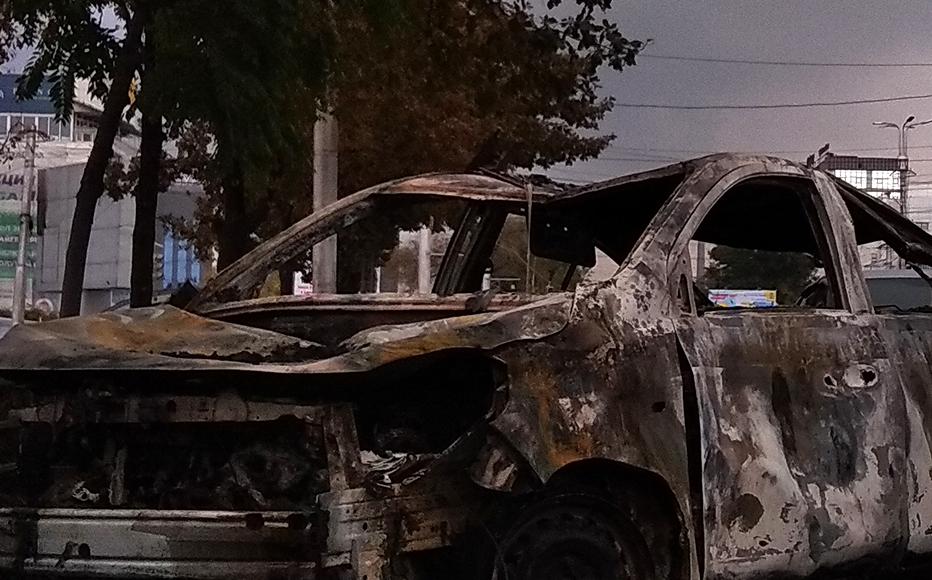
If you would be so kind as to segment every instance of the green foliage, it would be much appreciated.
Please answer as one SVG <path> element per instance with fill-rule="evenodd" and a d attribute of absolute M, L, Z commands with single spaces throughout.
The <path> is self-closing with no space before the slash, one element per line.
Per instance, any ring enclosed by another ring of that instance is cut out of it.
<path fill-rule="evenodd" d="M 388 33 L 376 29 L 351 9 L 340 13 L 333 83 L 337 116 L 341 124 L 341 190 L 348 192 L 403 175 L 435 170 L 457 171 L 486 165 L 502 170 L 550 165 L 596 157 L 614 136 L 594 134 L 614 100 L 598 95 L 600 67 L 619 68 L 632 64 L 643 43 L 622 37 L 614 24 L 597 20 L 592 3 L 584 3 L 578 14 L 560 19 L 547 14 L 539 18 L 520 3 L 479 0 L 436 2 L 429 0 L 401 0 L 406 19 Z"/>
<path fill-rule="evenodd" d="M 334 108 L 341 125 L 340 181 L 341 195 L 401 175 L 439 170 L 458 171 L 487 167 L 506 170 L 566 163 L 596 157 L 614 137 L 598 133 L 599 124 L 614 102 L 599 94 L 599 72 L 633 65 L 644 43 L 626 38 L 616 25 L 599 16 L 611 0 L 548 1 L 565 16 L 532 11 L 523 0 L 361 0 L 337 3 L 299 0 L 239 0 L 131 1 L 126 3 L 84 0 L 0 0 L 0 51 L 33 47 L 33 56 L 20 83 L 21 95 L 30 97 L 47 75 L 60 115 L 68 116 L 76 78 L 90 78 L 93 93 L 103 96 L 120 48 L 121 28 L 104 26 L 101 14 L 113 10 L 125 24 L 133 18 L 144 18 L 147 56 L 138 107 L 163 115 L 180 152 L 176 172 L 199 179 L 207 194 L 193 223 L 177 223 L 205 255 L 231 221 L 230 183 L 245 185 L 240 235 L 268 238 L 311 211 L 313 124 L 323 103 Z M 125 192 L 133 178 L 112 169 L 109 182 L 112 192 Z M 377 256 L 393 236 L 366 241 L 370 255 Z M 411 229 L 427 221 L 427 213 L 410 213 L 402 226 Z"/>
<path fill-rule="evenodd" d="M 710 251 L 711 262 L 707 268 L 702 282 L 707 288 L 726 289 L 776 290 L 778 303 L 782 305 L 793 305 L 804 288 L 812 282 L 816 271 L 816 260 L 807 254 L 786 252 L 774 252 L 735 248 L 724 246 L 717 246 Z"/>
<path fill-rule="evenodd" d="M 104 183 L 106 195 L 114 200 L 119 200 L 125 197 L 133 195 L 137 187 L 140 176 L 140 156 L 136 155 L 126 162 L 116 156 L 111 159 L 105 175 Z M 175 159 L 171 158 L 163 151 L 159 175 L 159 193 L 167 190 L 179 175 L 178 165 Z"/>
<path fill-rule="evenodd" d="M 323 17 L 324 3 L 298 0 L 272 0 L 265 2 L 250 0 L 185 0 L 160 9 L 149 29 L 155 40 L 154 68 L 145 80 L 142 100 L 155 106 L 173 127 L 188 122 L 205 126 L 215 140 L 214 160 L 227 172 L 233 167 L 262 174 L 283 155 L 287 156 L 299 144 L 295 102 L 308 103 L 308 94 L 320 94 L 326 72 L 327 53 L 323 33 L 310 33 L 308 24 Z"/>
<path fill-rule="evenodd" d="M 532 13 L 522 2 L 478 0 L 399 0 L 385 13 L 374 12 L 368 4 L 340 3 L 324 18 L 306 21 L 309 37 L 329 47 L 329 101 L 340 123 L 340 190 L 341 196 L 391 178 L 431 171 L 461 171 L 485 167 L 506 170 L 550 165 L 596 157 L 614 137 L 597 133 L 599 122 L 612 107 L 612 98 L 599 96 L 599 71 L 631 65 L 644 43 L 625 38 L 614 24 L 596 17 L 606 2 L 577 1 L 578 10 L 565 18 Z M 306 84 L 306 90 L 293 93 L 291 123 L 296 139 L 291 154 L 276 159 L 264 178 L 250 180 L 251 232 L 265 239 L 311 212 L 313 122 L 323 94 Z M 202 206 L 196 224 L 185 224 L 190 231 L 216 228 L 222 205 L 222 188 L 208 187 L 213 202 Z M 395 235 L 348 239 L 340 248 L 352 247 L 360 254 L 375 256 L 398 239 Z M 431 212 L 410 211 L 398 225 L 407 230 L 428 223 Z M 194 237 L 204 242 L 217 235 L 201 232 Z M 348 266 L 349 256 L 341 252 L 341 269 Z"/>
<path fill-rule="evenodd" d="M 45 79 L 50 82 L 50 96 L 60 118 L 70 118 L 77 79 L 89 79 L 92 94 L 100 98 L 106 94 L 109 77 L 121 45 L 121 31 L 116 27 L 104 26 L 102 16 L 105 11 L 114 7 L 115 3 L 95 0 L 5 0 L 0 7 L 0 57 L 5 56 L 9 51 L 30 49 L 32 53 L 23 74 L 18 80 L 18 96 L 23 99 L 33 98 Z"/>

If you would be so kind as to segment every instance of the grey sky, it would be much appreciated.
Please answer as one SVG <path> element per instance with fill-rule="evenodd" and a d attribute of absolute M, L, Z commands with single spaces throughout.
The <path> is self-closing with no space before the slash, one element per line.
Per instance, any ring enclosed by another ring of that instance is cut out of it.
<path fill-rule="evenodd" d="M 932 62 L 932 4 L 925 0 L 879 1 L 856 0 L 814 1 L 662 0 L 616 1 L 610 15 L 630 38 L 654 38 L 648 53 L 731 58 L 849 62 Z M 885 151 L 857 152 L 866 155 L 895 155 L 896 131 L 871 127 L 871 120 L 900 121 L 912 113 L 921 119 L 932 118 L 932 100 L 883 104 L 792 110 L 736 111 L 676 111 L 616 108 L 606 119 L 602 128 L 619 136 L 603 158 L 619 158 L 668 156 L 677 160 L 702 154 L 679 151 L 646 153 L 637 149 L 765 151 L 800 160 L 828 141 L 836 152 L 868 148 L 889 148 Z M 676 62 L 643 58 L 638 66 L 621 73 L 607 72 L 602 89 L 622 102 L 693 104 L 785 103 L 884 97 L 932 92 L 932 68 L 880 69 L 774 67 Z M 662 165 L 663 161 L 639 162 L 602 159 L 554 171 L 553 175 L 585 181 Z M 911 158 L 932 158 L 932 125 L 910 133 Z M 922 179 L 932 180 L 932 162 L 913 162 Z M 22 57 L 4 68 L 18 71 L 24 63 Z"/>
<path fill-rule="evenodd" d="M 860 0 L 834 1 L 703 1 L 647 0 L 638 2 L 617 2 L 611 14 L 630 38 L 654 38 L 648 53 L 747 59 L 847 62 L 932 62 L 932 3 L 917 0 L 883 2 Z M 889 151 L 859 152 L 865 155 L 896 155 L 896 131 L 871 127 L 871 120 L 901 121 L 912 113 L 921 119 L 932 118 L 932 100 L 816 109 L 748 111 L 675 111 L 619 108 L 610 113 L 602 128 L 619 136 L 605 157 L 629 158 L 637 155 L 623 148 L 759 151 L 773 151 L 790 158 L 799 159 L 828 141 L 836 152 L 854 149 L 887 147 Z M 815 102 L 932 93 L 932 68 L 885 69 L 771 67 L 677 62 L 644 58 L 639 65 L 620 74 L 610 73 L 604 77 L 604 91 L 622 101 L 685 104 Z M 663 164 L 600 160 L 553 173 L 578 179 L 597 179 Z M 932 145 L 932 125 L 910 132 L 910 146 Z M 932 175 L 932 162 L 916 162 L 914 168 L 928 180 Z M 932 158 L 932 148 L 911 150 L 912 158 Z M 686 158 L 696 154 L 673 152 L 665 155 Z"/>

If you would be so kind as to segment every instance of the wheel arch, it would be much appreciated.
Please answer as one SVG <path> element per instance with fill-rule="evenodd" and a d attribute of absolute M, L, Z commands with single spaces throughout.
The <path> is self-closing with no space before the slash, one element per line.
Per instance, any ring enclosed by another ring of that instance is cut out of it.
<path fill-rule="evenodd" d="M 688 517 L 668 482 L 658 473 L 623 462 L 604 458 L 588 458 L 569 463 L 561 467 L 546 480 L 545 487 L 554 490 L 567 489 L 585 490 L 603 494 L 609 499 L 618 502 L 642 528 L 645 533 L 645 539 L 655 551 L 668 551 L 671 556 L 667 578 L 685 579 L 690 577 L 690 548 Z"/>

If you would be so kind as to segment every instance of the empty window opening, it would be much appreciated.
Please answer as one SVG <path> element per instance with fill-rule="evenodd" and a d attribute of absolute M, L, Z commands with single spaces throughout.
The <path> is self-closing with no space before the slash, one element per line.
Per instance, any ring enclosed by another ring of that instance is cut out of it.
<path fill-rule="evenodd" d="M 759 178 L 741 182 L 726 193 L 706 215 L 688 246 L 694 282 L 695 306 L 698 312 L 727 308 L 840 308 L 839 285 L 830 256 L 829 247 L 818 214 L 818 199 L 813 185 L 809 180 L 781 178 Z"/>

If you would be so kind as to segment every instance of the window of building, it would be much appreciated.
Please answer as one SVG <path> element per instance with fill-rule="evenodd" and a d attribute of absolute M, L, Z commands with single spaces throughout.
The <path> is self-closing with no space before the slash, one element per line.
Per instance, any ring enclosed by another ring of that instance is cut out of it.
<path fill-rule="evenodd" d="M 60 134 L 62 139 L 68 141 L 72 140 L 72 123 L 69 119 L 60 124 Z"/>
<path fill-rule="evenodd" d="M 873 190 L 894 191 L 898 191 L 900 188 L 900 176 L 898 171 L 870 171 L 871 184 L 868 187 Z"/>
<path fill-rule="evenodd" d="M 161 272 L 155 272 L 155 276 L 161 276 L 163 290 L 174 290 L 188 282 L 196 286 L 201 284 L 201 265 L 189 243 L 172 231 L 165 231 L 162 246 Z"/>
<path fill-rule="evenodd" d="M 47 137 L 51 137 L 51 132 L 52 118 L 47 116 L 38 118 L 38 131 L 43 135 Z"/>
<path fill-rule="evenodd" d="M 835 176 L 845 181 L 858 188 L 863 189 L 868 187 L 868 172 L 865 170 L 852 170 L 838 169 L 833 172 Z"/>

